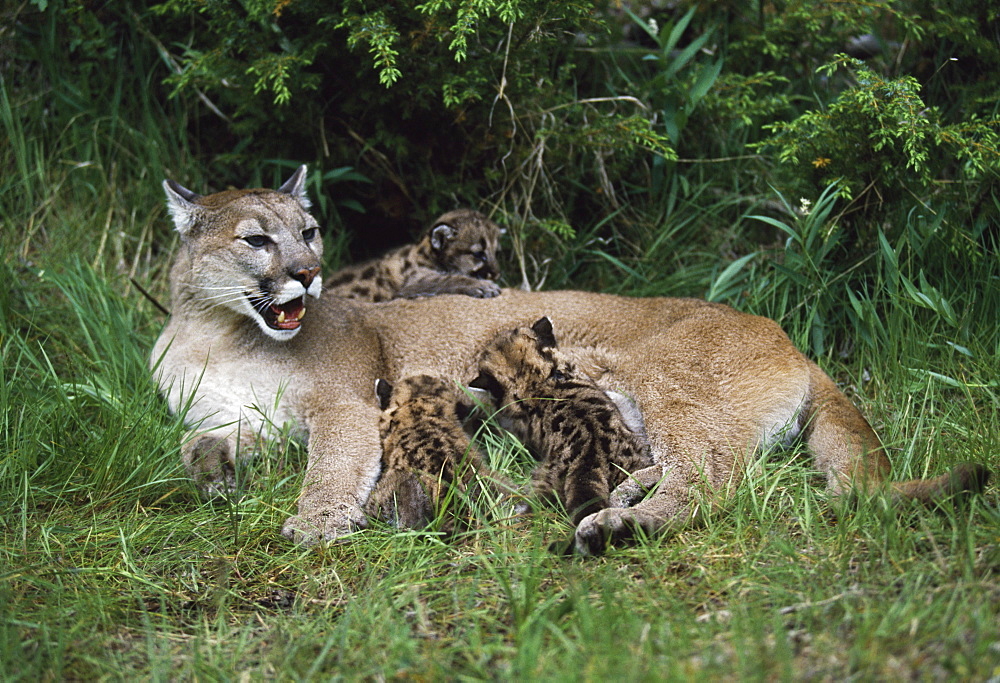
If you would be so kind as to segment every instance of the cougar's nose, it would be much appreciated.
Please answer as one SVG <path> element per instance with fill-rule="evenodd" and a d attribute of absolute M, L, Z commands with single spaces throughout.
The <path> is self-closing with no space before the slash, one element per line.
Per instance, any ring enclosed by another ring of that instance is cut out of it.
<path fill-rule="evenodd" d="M 308 289 L 311 284 L 320 271 L 320 266 L 309 268 L 303 268 L 296 271 L 290 272 L 290 276 L 294 279 L 300 282 Z"/>

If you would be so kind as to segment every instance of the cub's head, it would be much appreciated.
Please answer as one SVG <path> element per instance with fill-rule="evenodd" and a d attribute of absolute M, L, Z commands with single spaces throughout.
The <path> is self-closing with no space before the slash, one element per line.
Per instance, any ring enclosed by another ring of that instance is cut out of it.
<path fill-rule="evenodd" d="M 459 209 L 441 215 L 434 223 L 427 236 L 434 260 L 440 270 L 450 273 L 458 273 L 481 279 L 495 280 L 499 275 L 499 267 L 496 260 L 500 237 L 505 231 L 480 213 L 469 209 Z"/>
<path fill-rule="evenodd" d="M 484 350 L 479 359 L 477 376 L 468 386 L 487 392 L 495 406 L 502 407 L 522 400 L 540 396 L 543 383 L 550 382 L 554 385 L 564 382 L 575 374 L 575 368 L 557 349 L 551 321 L 548 317 L 542 317 L 530 327 L 522 327 L 499 334 Z"/>
<path fill-rule="evenodd" d="M 316 220 L 307 212 L 310 204 L 305 192 L 306 166 L 302 165 L 279 190 L 262 189 L 232 190 L 201 196 L 171 180 L 163 181 L 168 210 L 183 243 L 172 277 L 173 303 L 175 315 L 181 306 L 192 313 L 214 315 L 225 310 L 252 319 L 266 335 L 280 341 L 291 339 L 301 328 L 308 296 L 319 297 L 321 290 L 320 263 L 323 247 Z"/>

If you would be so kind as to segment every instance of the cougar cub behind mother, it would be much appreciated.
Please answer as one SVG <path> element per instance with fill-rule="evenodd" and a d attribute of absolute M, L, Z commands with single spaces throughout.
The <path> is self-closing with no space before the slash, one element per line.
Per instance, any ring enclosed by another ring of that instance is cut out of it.
<path fill-rule="evenodd" d="M 164 183 L 168 208 L 182 240 L 171 274 L 171 316 L 153 350 L 151 365 L 172 410 L 183 411 L 193 428 L 182 444 L 182 459 L 191 476 L 208 492 L 232 487 L 234 464 L 284 424 L 308 443 L 308 465 L 297 513 L 286 521 L 284 534 L 305 544 L 337 538 L 366 525 L 363 507 L 377 479 L 380 465 L 379 408 L 371 390 L 378 377 L 394 382 L 419 373 L 472 381 L 479 352 L 499 331 L 529 324 L 547 314 L 561 332 L 561 346 L 604 389 L 633 397 L 644 419 L 659 483 L 655 493 L 630 508 L 605 508 L 580 520 L 575 533 L 576 551 L 593 554 L 636 533 L 659 534 L 690 522 L 700 490 L 707 488 L 717 500 L 739 482 L 753 453 L 791 434 L 802 434 L 832 494 L 884 491 L 894 499 L 935 500 L 958 492 L 982 488 L 989 472 L 981 465 L 964 466 L 932 479 L 888 483 L 889 461 L 870 425 L 823 371 L 797 351 L 774 321 L 693 299 L 629 298 L 575 291 L 527 293 L 508 289 L 499 297 L 484 299 L 450 295 L 372 304 L 321 295 L 320 261 L 322 246 L 304 189 L 306 170 L 303 165 L 279 190 L 251 189 L 201 196 L 169 180 Z"/>

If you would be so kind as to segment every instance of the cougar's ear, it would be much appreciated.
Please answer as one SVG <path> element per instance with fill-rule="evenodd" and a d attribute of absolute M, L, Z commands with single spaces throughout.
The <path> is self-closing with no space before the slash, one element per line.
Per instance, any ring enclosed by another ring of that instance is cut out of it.
<path fill-rule="evenodd" d="M 278 191 L 291 196 L 296 199 L 304 210 L 308 210 L 312 205 L 306 193 L 305 186 L 307 175 L 307 167 L 304 163 L 291 176 L 278 190 Z"/>
<path fill-rule="evenodd" d="M 381 410 L 386 410 L 388 407 L 393 388 L 389 382 L 383 379 L 377 379 L 375 383 L 375 388 Z"/>
<path fill-rule="evenodd" d="M 432 248 L 436 251 L 440 251 L 455 237 L 457 233 L 455 229 L 446 223 L 439 223 L 432 228 L 430 235 Z"/>
<path fill-rule="evenodd" d="M 198 220 L 198 206 L 194 203 L 202 196 L 167 178 L 162 184 L 166 195 L 168 211 L 174 223 L 176 229 L 182 236 L 186 236 Z"/>
<path fill-rule="evenodd" d="M 531 328 L 537 336 L 538 340 L 538 344 L 540 348 L 553 348 L 557 345 L 553 330 L 553 326 L 549 317 L 545 316 L 534 323 Z"/>

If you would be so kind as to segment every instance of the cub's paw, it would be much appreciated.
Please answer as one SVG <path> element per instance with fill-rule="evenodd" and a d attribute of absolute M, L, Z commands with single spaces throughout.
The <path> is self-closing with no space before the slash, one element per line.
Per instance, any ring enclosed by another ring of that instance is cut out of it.
<path fill-rule="evenodd" d="M 200 491 L 208 497 L 226 497 L 237 490 L 236 465 L 236 455 L 232 444 L 229 439 L 203 435 L 194 437 L 182 446 L 182 459 L 186 470 Z"/>
<path fill-rule="evenodd" d="M 282 535 L 298 544 L 309 546 L 324 542 L 336 541 L 368 526 L 368 518 L 360 506 L 348 503 L 337 503 L 325 507 L 322 510 L 293 516 L 287 519 L 282 529 Z"/>
<path fill-rule="evenodd" d="M 500 287 L 494 282 L 487 280 L 483 280 L 481 283 L 471 287 L 467 293 L 470 296 L 477 298 L 493 298 L 498 296 L 502 293 Z"/>

